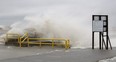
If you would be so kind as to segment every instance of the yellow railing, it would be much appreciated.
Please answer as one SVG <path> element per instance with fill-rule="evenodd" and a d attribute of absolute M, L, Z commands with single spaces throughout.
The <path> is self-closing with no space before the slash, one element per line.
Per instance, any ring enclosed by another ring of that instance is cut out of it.
<path fill-rule="evenodd" d="M 16 33 L 7 33 L 6 36 L 6 41 L 8 41 L 8 39 L 12 37 L 14 38 L 14 36 L 18 38 L 18 43 L 19 41 L 20 35 Z M 11 37 L 9 37 L 9 36 L 10 36 Z"/>
<path fill-rule="evenodd" d="M 53 49 L 55 45 L 61 45 L 63 43 L 55 42 L 56 40 L 63 41 L 64 41 L 64 43 L 65 49 L 69 49 L 70 47 L 70 40 L 69 39 L 57 38 L 29 38 L 28 33 L 26 33 L 22 36 L 21 36 L 18 34 L 8 33 L 6 36 L 7 40 L 9 35 L 14 35 L 12 36 L 16 35 L 18 39 L 19 46 L 22 47 L 22 43 L 23 45 L 24 43 L 28 45 L 29 46 L 31 44 L 37 44 L 41 47 L 43 45 L 48 45 L 48 44 L 52 46 Z M 47 41 L 45 40 L 49 41 L 48 40 L 52 42 L 44 42 L 40 40 L 44 40 Z M 36 41 L 31 41 L 31 40 L 35 40 Z"/>
<path fill-rule="evenodd" d="M 62 44 L 54 41 L 56 40 L 65 41 L 65 48 L 68 49 L 70 48 L 70 41 L 68 39 L 58 38 L 28 38 L 28 42 L 27 40 L 28 44 L 29 47 L 29 44 L 39 44 L 41 48 L 41 44 L 42 45 L 52 44 L 51 45 L 53 49 L 55 44 L 56 46 L 57 44 L 59 45 Z M 50 41 L 51 39 L 51 43 L 47 43 L 42 41 L 36 42 L 32 42 L 29 40 L 49 40 Z"/>
<path fill-rule="evenodd" d="M 21 37 L 19 37 L 19 41 L 17 42 L 19 42 L 19 46 L 22 47 L 22 43 L 24 43 L 28 38 L 28 33 L 26 33 Z"/>

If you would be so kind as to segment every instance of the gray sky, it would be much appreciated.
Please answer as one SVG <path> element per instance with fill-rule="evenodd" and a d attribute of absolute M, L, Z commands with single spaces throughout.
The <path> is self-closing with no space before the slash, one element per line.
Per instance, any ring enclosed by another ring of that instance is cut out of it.
<path fill-rule="evenodd" d="M 64 16 L 67 15 L 73 16 L 72 19 L 78 17 L 76 18 L 80 18 L 80 20 L 84 20 L 83 18 L 87 19 L 85 20 L 90 20 L 91 22 L 91 15 L 94 14 L 108 14 L 109 16 L 110 21 L 111 19 L 111 25 L 114 25 L 115 27 L 116 13 L 116 7 L 115 9 L 116 4 L 116 0 L 0 0 L 0 25 L 10 25 L 14 23 L 15 22 L 19 21 L 23 21 L 24 17 L 30 15 L 43 13 L 42 14 L 48 13 L 51 14 L 55 13 L 53 14 L 58 14 L 63 13 Z M 87 24 L 92 23 L 90 22 L 86 22 Z"/>

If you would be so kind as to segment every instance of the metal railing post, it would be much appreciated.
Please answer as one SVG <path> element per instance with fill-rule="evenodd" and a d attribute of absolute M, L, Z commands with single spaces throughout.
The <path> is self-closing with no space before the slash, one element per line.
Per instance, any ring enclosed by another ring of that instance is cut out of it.
<path fill-rule="evenodd" d="M 29 42 L 29 38 L 27 38 L 27 40 L 28 48 L 30 46 Z"/>
<path fill-rule="evenodd" d="M 65 49 L 67 49 L 67 41 L 65 41 Z"/>
<path fill-rule="evenodd" d="M 20 39 L 19 46 L 22 47 L 21 42 L 21 37 Z"/>
<path fill-rule="evenodd" d="M 54 48 L 54 39 L 52 39 L 52 48 Z"/>
<path fill-rule="evenodd" d="M 41 47 L 41 40 L 40 42 L 40 49 Z"/>

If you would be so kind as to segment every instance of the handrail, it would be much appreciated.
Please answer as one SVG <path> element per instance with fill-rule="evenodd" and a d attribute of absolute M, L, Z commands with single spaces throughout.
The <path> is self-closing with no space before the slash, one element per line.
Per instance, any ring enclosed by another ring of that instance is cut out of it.
<path fill-rule="evenodd" d="M 27 36 L 28 33 L 26 33 L 20 38 L 25 38 L 23 37 Z"/>
<path fill-rule="evenodd" d="M 25 37 L 21 42 L 23 43 L 28 37 Z"/>
<path fill-rule="evenodd" d="M 17 33 L 7 33 L 5 34 L 12 35 L 20 35 Z"/>
<path fill-rule="evenodd" d="M 54 43 L 54 40 L 61 40 L 65 41 L 65 48 L 68 49 L 70 48 L 70 41 L 68 39 L 58 38 L 28 38 L 28 47 L 30 43 L 31 44 L 40 44 L 40 48 L 41 46 L 41 44 L 52 44 L 52 48 L 53 47 L 55 46 L 53 45 L 58 43 Z M 43 43 L 40 41 L 38 42 L 40 43 L 30 42 L 30 40 L 51 40 L 53 42 L 51 43 Z"/>
<path fill-rule="evenodd" d="M 16 35 L 18 37 L 18 41 L 19 41 L 20 35 L 16 33 L 6 33 L 6 38 L 8 41 L 9 35 L 14 35 L 12 36 Z"/>
<path fill-rule="evenodd" d="M 56 40 L 60 41 L 58 40 L 63 41 L 64 41 L 65 45 L 64 43 L 65 47 L 65 49 L 69 49 L 70 47 L 70 40 L 69 39 L 59 38 L 29 38 L 28 33 L 26 33 L 22 36 L 18 34 L 12 33 L 7 33 L 6 36 L 7 39 L 8 37 L 8 35 L 17 35 L 18 37 L 18 42 L 20 47 L 22 47 L 22 44 L 25 43 L 29 46 L 31 44 L 39 44 L 41 48 L 42 43 L 43 44 L 46 44 L 44 45 L 48 44 L 52 46 L 54 48 L 55 45 L 62 45 L 62 43 L 56 42 L 54 41 Z M 40 41 L 38 42 L 31 42 L 31 40 L 50 40 L 51 42 L 50 43 L 48 42 L 49 43 Z"/>
<path fill-rule="evenodd" d="M 8 37 L 8 35 L 17 35 L 19 38 L 20 35 L 16 33 L 6 33 L 6 37 Z"/>
<path fill-rule="evenodd" d="M 51 39 L 56 40 L 65 40 L 65 41 L 69 39 L 57 38 L 30 38 L 28 39 L 37 40 L 53 40 Z"/>
<path fill-rule="evenodd" d="M 18 40 L 18 42 L 19 44 L 20 36 L 18 33 L 6 33 L 6 38 L 7 42 L 10 34 L 11 35 L 15 36 L 13 35 L 17 36 Z"/>
<path fill-rule="evenodd" d="M 25 33 L 22 37 L 20 37 L 20 42 L 24 42 L 28 38 L 28 33 Z M 23 39 L 23 41 L 22 40 Z M 24 39 L 23 38 L 24 38 Z"/>
<path fill-rule="evenodd" d="M 26 40 L 28 39 L 28 33 L 26 33 L 21 37 L 20 37 L 18 42 L 19 42 L 20 47 L 22 47 L 22 43 Z M 22 39 L 23 39 L 23 40 L 22 41 Z"/>

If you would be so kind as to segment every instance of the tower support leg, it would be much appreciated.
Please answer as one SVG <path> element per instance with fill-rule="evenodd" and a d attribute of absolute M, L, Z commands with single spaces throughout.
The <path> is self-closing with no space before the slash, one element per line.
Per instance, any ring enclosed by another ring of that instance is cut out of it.
<path fill-rule="evenodd" d="M 94 32 L 92 32 L 92 49 L 94 49 Z"/>
<path fill-rule="evenodd" d="M 101 49 L 101 32 L 99 32 L 99 49 Z"/>

